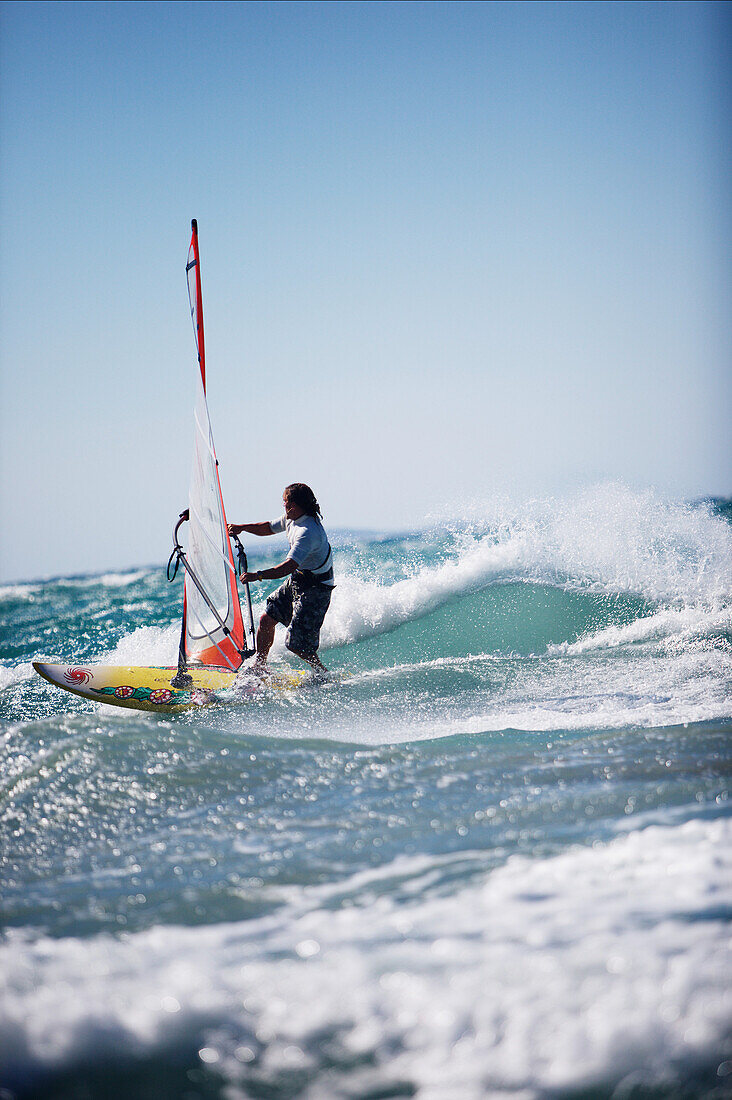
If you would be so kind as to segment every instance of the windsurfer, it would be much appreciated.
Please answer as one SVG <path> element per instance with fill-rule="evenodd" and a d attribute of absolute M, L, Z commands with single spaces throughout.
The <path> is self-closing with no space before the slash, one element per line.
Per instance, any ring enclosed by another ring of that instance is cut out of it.
<path fill-rule="evenodd" d="M 257 630 L 255 670 L 262 671 L 266 666 L 267 657 L 274 640 L 276 625 L 280 623 L 288 628 L 285 643 L 288 649 L 321 673 L 327 671 L 317 653 L 320 637 L 320 630 L 330 603 L 334 582 L 331 548 L 322 522 L 320 508 L 312 489 L 303 483 L 292 483 L 283 492 L 284 515 L 276 521 L 245 524 L 228 524 L 228 532 L 235 536 L 243 531 L 260 537 L 285 532 L 290 545 L 289 554 L 282 562 L 272 568 L 241 574 L 241 582 L 286 578 L 283 584 L 269 596 Z"/>

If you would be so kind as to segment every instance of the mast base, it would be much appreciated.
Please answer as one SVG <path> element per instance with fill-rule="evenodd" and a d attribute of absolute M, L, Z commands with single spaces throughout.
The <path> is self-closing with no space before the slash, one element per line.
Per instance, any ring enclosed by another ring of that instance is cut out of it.
<path fill-rule="evenodd" d="M 193 684 L 193 677 L 189 674 L 180 670 L 170 681 L 171 687 L 180 688 L 188 687 Z"/>

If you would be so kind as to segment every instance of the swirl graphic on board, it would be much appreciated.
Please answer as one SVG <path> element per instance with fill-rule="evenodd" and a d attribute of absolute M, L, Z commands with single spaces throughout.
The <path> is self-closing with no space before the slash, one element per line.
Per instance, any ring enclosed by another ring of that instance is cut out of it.
<path fill-rule="evenodd" d="M 68 669 L 64 674 L 64 678 L 67 683 L 78 685 L 87 683 L 92 679 L 92 675 L 86 668 L 73 667 Z"/>

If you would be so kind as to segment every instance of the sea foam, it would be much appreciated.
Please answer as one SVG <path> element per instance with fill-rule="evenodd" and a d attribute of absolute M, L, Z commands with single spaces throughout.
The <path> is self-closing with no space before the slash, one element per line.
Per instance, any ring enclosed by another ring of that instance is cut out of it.
<path fill-rule="evenodd" d="M 98 663 L 129 665 L 172 665 L 176 663 L 181 630 L 180 621 L 176 620 L 166 627 L 148 626 L 139 627 L 123 637 L 115 647 L 100 658 Z"/>
<path fill-rule="evenodd" d="M 725 906 L 732 904 L 732 823 L 720 819 L 645 829 L 540 861 L 517 855 L 490 873 L 470 877 L 444 897 L 429 888 L 437 856 L 401 857 L 388 866 L 368 872 L 378 898 L 380 880 L 408 882 L 411 900 L 398 902 L 389 891 L 365 908 L 332 904 L 348 892 L 348 884 L 292 888 L 288 905 L 269 916 L 242 923 L 191 928 L 159 927 L 133 936 L 57 940 L 10 931 L 1 947 L 0 1057 L 13 1081 L 41 1071 L 178 1049 L 193 1051 L 228 1082 L 231 1096 L 244 1097 L 253 1069 L 260 1084 L 276 1085 L 296 1066 L 309 1070 L 312 1097 L 371 1090 L 388 1080 L 407 1082 L 426 1097 L 543 1096 L 547 1090 L 618 1086 L 641 1077 L 646 1086 L 670 1088 L 694 1066 L 720 1063 L 732 1004 Z"/>
<path fill-rule="evenodd" d="M 35 674 L 32 664 L 24 662 L 18 665 L 12 666 L 0 665 L 0 691 L 31 679 Z"/>

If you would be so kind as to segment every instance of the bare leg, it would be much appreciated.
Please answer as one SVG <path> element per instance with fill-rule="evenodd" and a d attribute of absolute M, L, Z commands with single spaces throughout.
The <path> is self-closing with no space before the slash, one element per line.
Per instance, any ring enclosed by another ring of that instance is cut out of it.
<path fill-rule="evenodd" d="M 276 621 L 265 612 L 260 617 L 256 640 L 257 655 L 255 661 L 255 666 L 262 667 L 266 665 L 267 657 L 274 641 L 276 624 Z"/>

